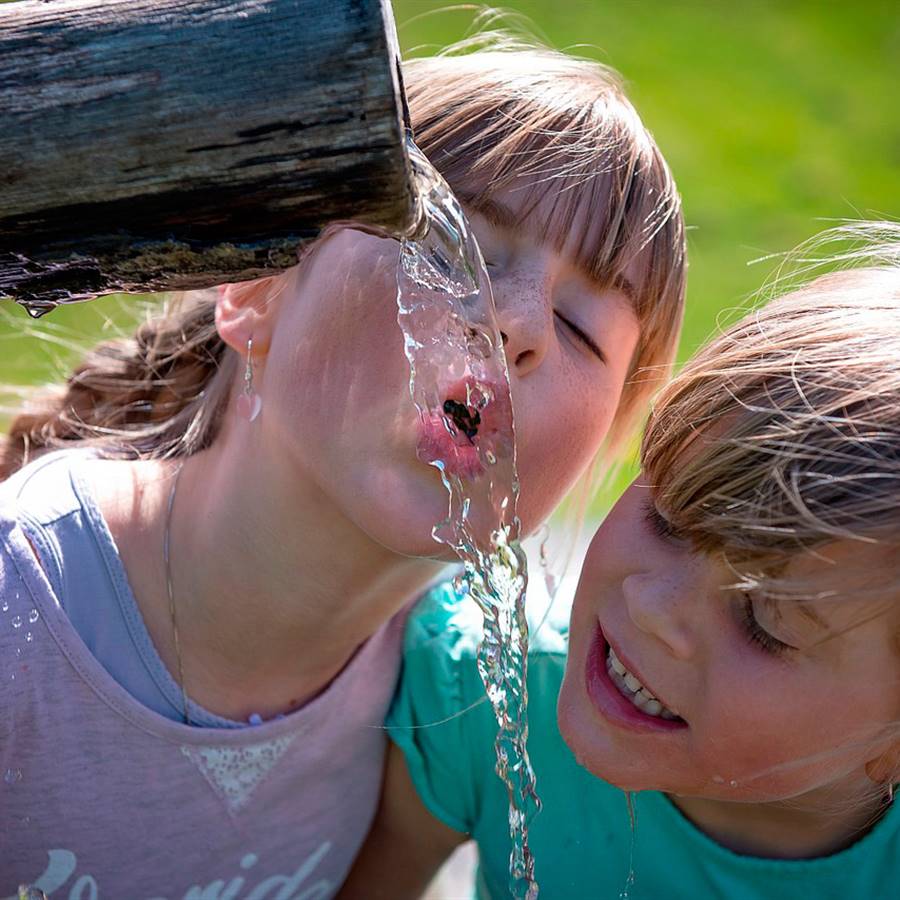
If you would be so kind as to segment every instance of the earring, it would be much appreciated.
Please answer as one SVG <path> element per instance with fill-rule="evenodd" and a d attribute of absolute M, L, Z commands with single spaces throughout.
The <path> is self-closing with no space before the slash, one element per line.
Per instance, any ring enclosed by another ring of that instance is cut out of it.
<path fill-rule="evenodd" d="M 243 391 L 237 402 L 237 411 L 240 416 L 248 421 L 253 422 L 259 414 L 262 404 L 261 397 L 253 391 L 252 352 L 253 341 L 251 336 L 248 341 Z"/>

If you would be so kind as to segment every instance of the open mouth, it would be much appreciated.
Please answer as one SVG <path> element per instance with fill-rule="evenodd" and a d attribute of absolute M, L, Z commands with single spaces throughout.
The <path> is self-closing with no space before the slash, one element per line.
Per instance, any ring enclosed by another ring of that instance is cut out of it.
<path fill-rule="evenodd" d="M 474 480 L 484 473 L 487 465 L 492 465 L 510 450 L 512 438 L 508 396 L 506 392 L 468 378 L 460 380 L 449 386 L 440 409 L 421 419 L 417 452 L 420 459 L 429 464 L 440 463 L 447 473 Z"/>
<path fill-rule="evenodd" d="M 586 670 L 586 689 L 592 701 L 604 718 L 630 730 L 641 731 L 668 731 L 687 727 L 685 720 L 642 682 L 640 678 L 628 669 L 614 649 L 607 641 L 598 624 L 588 655 Z"/>

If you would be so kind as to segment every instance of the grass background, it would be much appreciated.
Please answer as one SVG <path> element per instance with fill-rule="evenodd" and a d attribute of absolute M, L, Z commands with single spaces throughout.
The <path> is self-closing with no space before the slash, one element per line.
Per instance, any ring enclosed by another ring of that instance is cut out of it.
<path fill-rule="evenodd" d="M 713 331 L 718 312 L 742 305 L 773 269 L 773 262 L 747 266 L 754 259 L 789 249 L 838 218 L 900 218 L 900 6 L 886 0 L 863 0 L 854 4 L 792 0 L 748 0 L 741 4 L 695 0 L 513 0 L 507 5 L 530 19 L 533 30 L 552 45 L 608 63 L 624 74 L 630 95 L 669 160 L 681 189 L 688 224 L 690 265 L 688 309 L 680 356 L 684 358 Z M 31 384 L 54 378 L 78 356 L 71 345 L 108 335 L 134 317 L 135 298 L 112 297 L 56 310 L 35 330 L 24 312 L 8 301 L 0 302 L 0 383 Z M 473 19 L 473 9 L 447 9 L 447 2 L 393 0 L 403 52 L 426 55 L 464 36 Z"/>

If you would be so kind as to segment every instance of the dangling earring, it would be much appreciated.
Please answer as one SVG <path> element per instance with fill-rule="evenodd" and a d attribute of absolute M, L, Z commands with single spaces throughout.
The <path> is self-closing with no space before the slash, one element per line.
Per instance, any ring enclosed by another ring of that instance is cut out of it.
<path fill-rule="evenodd" d="M 243 391 L 237 402 L 237 411 L 240 416 L 248 421 L 253 422 L 259 414 L 262 404 L 261 397 L 253 391 L 252 352 L 253 341 L 251 336 L 248 341 Z"/>

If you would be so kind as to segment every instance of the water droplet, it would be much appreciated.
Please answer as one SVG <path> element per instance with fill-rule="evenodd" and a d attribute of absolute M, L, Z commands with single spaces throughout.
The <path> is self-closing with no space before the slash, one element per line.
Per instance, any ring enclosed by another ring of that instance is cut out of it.
<path fill-rule="evenodd" d="M 27 632 L 25 638 L 27 643 L 28 642 L 32 642 L 33 640 L 33 636 L 32 632 Z"/>
<path fill-rule="evenodd" d="M 738 782 L 735 780 L 730 780 L 729 782 L 729 786 L 733 788 L 738 786 Z"/>
<path fill-rule="evenodd" d="M 28 619 L 29 623 L 33 624 L 37 621 L 39 617 L 39 613 L 36 609 L 32 609 L 28 615 Z"/>
<path fill-rule="evenodd" d="M 12 618 L 11 622 L 12 626 L 16 629 L 20 628 L 22 624 L 22 620 L 21 616 L 17 615 Z"/>
<path fill-rule="evenodd" d="M 2 612 L 7 612 L 9 609 L 9 604 L 7 601 L 3 601 L 1 607 L 0 605 L 0 610 L 2 610 Z"/>
<path fill-rule="evenodd" d="M 8 768 L 4 775 L 4 781 L 8 784 L 14 784 L 22 779 L 22 774 L 21 770 Z"/>

